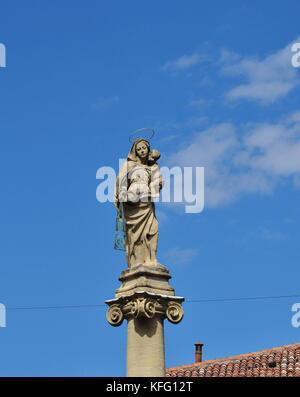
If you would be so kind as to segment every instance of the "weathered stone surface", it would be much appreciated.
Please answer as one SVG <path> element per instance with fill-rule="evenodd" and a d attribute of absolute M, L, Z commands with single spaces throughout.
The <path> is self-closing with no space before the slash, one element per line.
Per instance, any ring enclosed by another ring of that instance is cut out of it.
<path fill-rule="evenodd" d="M 107 319 L 110 324 L 114 326 L 120 326 L 125 318 L 127 321 L 127 376 L 149 376 L 161 377 L 165 375 L 164 337 L 164 319 L 166 318 L 173 323 L 179 323 L 183 317 L 183 310 L 181 304 L 185 299 L 181 297 L 171 296 L 156 294 L 145 291 L 136 291 L 129 295 L 122 295 L 114 299 L 106 301 L 109 307 L 107 313 Z"/>
<path fill-rule="evenodd" d="M 110 324 L 114 326 L 118 326 L 122 324 L 124 318 L 127 320 L 131 318 L 139 318 L 150 319 L 155 317 L 159 317 L 163 319 L 167 318 L 171 323 L 179 323 L 183 317 L 183 310 L 181 305 L 184 300 L 183 297 L 170 296 L 151 293 L 144 291 L 137 291 L 129 295 L 125 295 L 105 302 L 109 307 L 107 314 L 107 319 Z"/>
<path fill-rule="evenodd" d="M 169 273 L 168 269 L 161 265 L 157 266 L 151 266 L 139 265 L 129 269 L 123 271 L 119 279 L 122 283 L 121 287 L 116 290 L 116 297 L 127 295 L 131 295 L 133 293 L 137 291 L 143 291 L 171 296 L 175 295 L 174 288 L 169 285 L 169 279 L 172 277 Z"/>
<path fill-rule="evenodd" d="M 161 154 L 156 150 L 150 151 L 150 143 L 141 137 L 134 141 L 125 163 L 121 167 L 117 178 L 114 203 L 120 215 L 124 211 L 124 218 L 126 222 L 126 228 L 122 226 L 121 230 L 125 234 L 126 256 L 128 269 L 124 270 L 119 278 L 121 285 L 115 292 L 115 299 L 107 300 L 108 309 L 107 314 L 107 320 L 113 326 L 120 326 L 125 318 L 127 322 L 127 376 L 165 376 L 164 340 L 164 320 L 166 319 L 175 324 L 179 323 L 183 317 L 182 303 L 184 298 L 175 296 L 174 288 L 168 284 L 171 276 L 167 268 L 158 263 L 156 255 L 158 238 L 158 224 L 155 214 L 154 199 L 158 197 L 163 184 L 162 178 L 159 172 L 159 167 L 156 162 Z"/>
<path fill-rule="evenodd" d="M 155 208 L 154 199 L 159 198 L 159 193 L 163 185 L 162 177 L 159 171 L 159 166 L 156 161 L 160 158 L 160 154 L 158 150 L 151 150 L 149 141 L 142 138 L 137 138 L 133 143 L 129 153 L 125 162 L 120 168 L 116 181 L 114 199 L 115 208 L 119 211 L 121 202 L 123 206 L 126 223 L 126 256 L 128 267 L 131 268 L 141 263 L 147 265 L 153 263 L 157 263 L 158 223 L 155 213 Z"/>

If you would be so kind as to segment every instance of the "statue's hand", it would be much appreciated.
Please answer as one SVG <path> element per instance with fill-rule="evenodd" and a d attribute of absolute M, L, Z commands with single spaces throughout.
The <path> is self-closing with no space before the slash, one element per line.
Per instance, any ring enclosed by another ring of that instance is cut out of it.
<path fill-rule="evenodd" d="M 119 200 L 120 202 L 124 202 L 127 201 L 127 192 L 125 191 L 121 191 L 119 194 Z"/>

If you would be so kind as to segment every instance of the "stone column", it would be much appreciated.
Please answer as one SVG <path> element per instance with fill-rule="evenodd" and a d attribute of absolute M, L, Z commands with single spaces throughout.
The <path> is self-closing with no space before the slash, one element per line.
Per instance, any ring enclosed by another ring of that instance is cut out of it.
<path fill-rule="evenodd" d="M 165 368 L 164 341 L 164 329 L 163 318 L 156 316 L 153 318 L 148 319 L 140 318 L 129 318 L 127 321 L 127 376 L 153 376 L 160 377 L 164 376 Z"/>
<path fill-rule="evenodd" d="M 109 307 L 107 313 L 107 319 L 110 324 L 114 326 L 118 326 L 122 324 L 123 320 L 127 319 L 127 376 L 133 376 L 161 377 L 165 376 L 164 326 L 164 319 L 166 318 L 170 321 L 175 324 L 180 322 L 183 316 L 183 310 L 181 304 L 185 298 L 174 296 L 174 289 L 170 287 L 168 281 L 170 277 L 168 270 L 162 266 L 147 266 L 141 265 L 135 268 L 127 270 L 123 272 L 120 278 L 122 282 L 121 288 L 116 291 L 116 298 L 111 300 L 106 301 Z"/>

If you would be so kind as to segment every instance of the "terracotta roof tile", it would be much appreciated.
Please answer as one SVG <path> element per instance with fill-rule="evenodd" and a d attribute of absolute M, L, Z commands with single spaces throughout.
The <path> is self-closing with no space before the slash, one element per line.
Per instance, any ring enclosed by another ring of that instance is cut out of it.
<path fill-rule="evenodd" d="M 300 377 L 300 343 L 248 353 L 221 359 L 209 360 L 193 364 L 170 368 L 166 369 L 166 376 L 177 377 L 265 377 Z"/>

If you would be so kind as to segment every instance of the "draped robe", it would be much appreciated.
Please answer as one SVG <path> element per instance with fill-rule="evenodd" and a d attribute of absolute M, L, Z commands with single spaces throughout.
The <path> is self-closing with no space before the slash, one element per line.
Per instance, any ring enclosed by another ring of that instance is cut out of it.
<path fill-rule="evenodd" d="M 142 264 L 157 264 L 156 251 L 157 253 L 158 231 L 158 222 L 156 218 L 154 201 L 152 201 L 153 197 L 157 197 L 157 192 L 159 188 L 152 189 L 151 182 L 153 185 L 153 174 L 157 182 L 158 165 L 141 164 L 137 159 L 135 151 L 135 147 L 137 143 L 142 141 L 149 143 L 143 139 L 138 138 L 134 143 L 126 161 L 121 168 L 117 177 L 114 202 L 118 208 L 118 202 L 123 201 L 124 214 L 126 221 L 126 251 L 127 263 L 129 268 Z"/>

